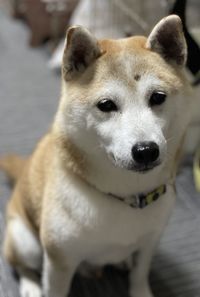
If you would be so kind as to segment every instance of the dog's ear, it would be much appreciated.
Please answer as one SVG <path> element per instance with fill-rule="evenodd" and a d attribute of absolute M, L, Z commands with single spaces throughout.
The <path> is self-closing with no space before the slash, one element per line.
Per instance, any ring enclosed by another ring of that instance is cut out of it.
<path fill-rule="evenodd" d="M 164 18 L 154 27 L 147 40 L 146 47 L 149 49 L 158 53 L 165 59 L 169 62 L 172 61 L 181 66 L 185 65 L 187 57 L 187 47 L 183 31 L 182 23 L 180 18 L 176 15 L 171 15 Z"/>
<path fill-rule="evenodd" d="M 66 80 L 70 80 L 75 77 L 79 73 L 81 73 L 101 55 L 101 51 L 98 44 L 97 40 L 86 28 L 79 26 L 73 26 L 68 29 L 63 58 L 63 63 L 62 67 L 63 75 Z"/>

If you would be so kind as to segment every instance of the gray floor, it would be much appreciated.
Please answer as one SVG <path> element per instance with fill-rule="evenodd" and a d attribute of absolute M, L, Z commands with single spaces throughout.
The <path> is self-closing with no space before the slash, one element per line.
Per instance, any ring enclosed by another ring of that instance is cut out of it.
<path fill-rule="evenodd" d="M 43 49 L 32 50 L 27 48 L 28 33 L 22 23 L 10 21 L 0 9 L 0 156 L 8 152 L 16 152 L 20 154 L 29 154 L 38 140 L 48 128 L 56 109 L 58 103 L 60 82 L 59 77 L 50 72 L 47 67 L 48 56 Z M 176 207 L 166 230 L 162 238 L 153 262 L 151 277 L 151 284 L 156 297 L 200 297 L 200 196 L 195 192 L 192 177 L 191 162 L 189 161 L 182 170 L 177 179 L 178 198 Z M 106 269 L 104 279 L 83 279 L 77 275 L 73 283 L 72 295 L 78 297 L 102 296 L 106 297 L 127 296 L 127 278 L 126 273 L 119 272 L 110 267 Z M 18 297 L 17 283 L 4 259 L 0 256 L 0 297 Z M 0 172 L 0 245 L 3 239 L 4 225 L 4 212 L 6 203 L 10 193 L 5 177 Z"/>

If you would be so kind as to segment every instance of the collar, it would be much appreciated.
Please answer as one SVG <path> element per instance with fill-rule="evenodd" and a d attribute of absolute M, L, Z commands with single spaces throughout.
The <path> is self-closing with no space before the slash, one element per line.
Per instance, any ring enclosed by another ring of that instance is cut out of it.
<path fill-rule="evenodd" d="M 145 194 L 142 193 L 137 195 L 134 195 L 124 198 L 111 194 L 109 194 L 110 196 L 119 200 L 123 202 L 133 208 L 137 208 L 142 209 L 146 207 L 156 201 L 163 195 L 166 193 L 166 185 L 162 185 L 150 192 Z"/>

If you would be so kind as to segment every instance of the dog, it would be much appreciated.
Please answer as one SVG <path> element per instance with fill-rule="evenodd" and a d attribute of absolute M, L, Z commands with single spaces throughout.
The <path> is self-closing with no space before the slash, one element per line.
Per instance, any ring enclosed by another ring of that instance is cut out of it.
<path fill-rule="evenodd" d="M 78 26 L 71 27 L 67 33 L 62 69 L 62 90 L 60 103 L 51 129 L 43 138 L 30 158 L 25 160 L 15 156 L 8 156 L 1 160 L 1 167 L 15 184 L 13 192 L 7 208 L 7 225 L 4 243 L 4 254 L 8 261 L 17 271 L 20 277 L 20 297 L 65 297 L 69 292 L 72 279 L 79 266 L 85 262 L 98 267 L 107 264 L 118 264 L 127 260 L 130 268 L 130 297 L 153 297 L 148 281 L 148 275 L 152 257 L 157 243 L 170 215 L 176 197 L 174 183 L 178 158 L 184 136 L 189 120 L 190 103 L 188 82 L 184 73 L 184 67 L 187 57 L 187 49 L 180 18 L 175 15 L 170 15 L 159 22 L 153 29 L 148 37 L 137 36 L 116 40 L 98 40 L 85 28 Z M 136 260 L 132 261 L 132 254 L 138 255 Z M 37 279 L 40 273 L 42 280 Z"/>

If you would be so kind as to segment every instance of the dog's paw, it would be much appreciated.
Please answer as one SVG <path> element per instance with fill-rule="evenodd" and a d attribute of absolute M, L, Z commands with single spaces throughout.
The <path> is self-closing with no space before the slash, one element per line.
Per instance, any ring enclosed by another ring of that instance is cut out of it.
<path fill-rule="evenodd" d="M 20 297 L 42 297 L 42 291 L 40 285 L 36 282 L 35 282 L 30 279 L 26 278 L 22 278 L 20 281 Z"/>

